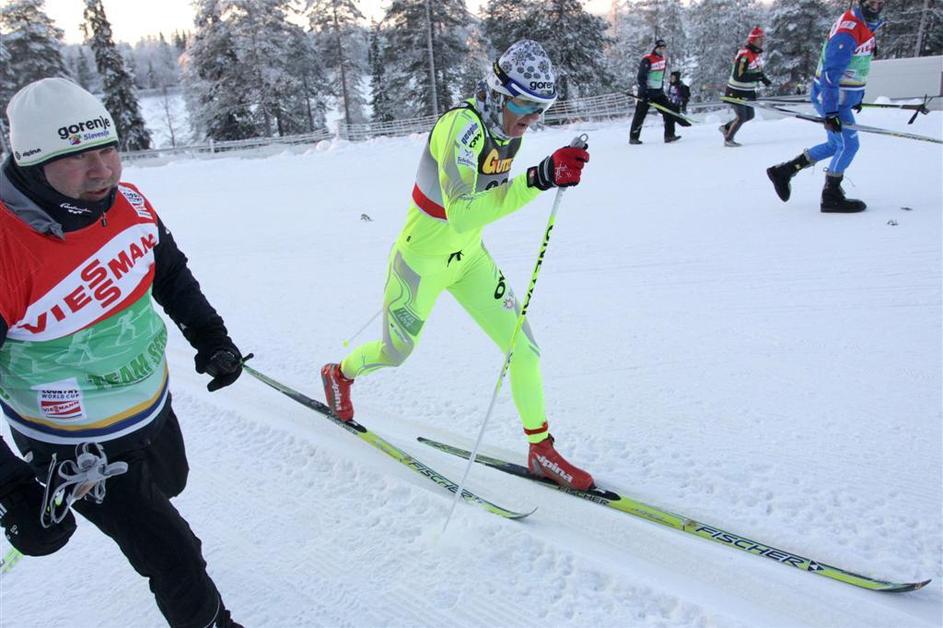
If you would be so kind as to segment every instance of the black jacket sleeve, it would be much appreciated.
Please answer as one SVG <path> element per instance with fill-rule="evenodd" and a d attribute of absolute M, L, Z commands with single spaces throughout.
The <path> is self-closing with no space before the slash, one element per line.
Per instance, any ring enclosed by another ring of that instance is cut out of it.
<path fill-rule="evenodd" d="M 19 483 L 34 477 L 32 470 L 24 461 L 14 454 L 4 440 L 0 436 L 0 498 L 4 497 Z M 9 324 L 0 316 L 0 348 L 5 342 Z"/>
<path fill-rule="evenodd" d="M 746 83 L 763 81 L 768 80 L 762 71 L 753 70 L 749 70 L 749 57 L 745 54 L 740 56 L 735 60 L 733 75 L 734 80 Z"/>
<path fill-rule="evenodd" d="M 0 499 L 5 497 L 21 483 L 27 481 L 33 481 L 35 478 L 35 474 L 26 462 L 14 454 L 2 437 L 0 437 Z"/>
<path fill-rule="evenodd" d="M 180 329 L 186 338 L 197 351 L 210 351 L 214 348 L 229 342 L 228 334 L 223 320 L 209 303 L 201 290 L 199 285 L 187 265 L 187 258 L 177 245 L 171 233 L 158 217 L 159 240 L 154 250 L 155 258 L 155 270 L 152 293 L 154 298 Z"/>
<path fill-rule="evenodd" d="M 651 62 L 647 57 L 643 57 L 640 63 L 637 78 L 639 89 L 639 95 L 643 94 L 648 88 L 648 77 L 651 67 Z"/>

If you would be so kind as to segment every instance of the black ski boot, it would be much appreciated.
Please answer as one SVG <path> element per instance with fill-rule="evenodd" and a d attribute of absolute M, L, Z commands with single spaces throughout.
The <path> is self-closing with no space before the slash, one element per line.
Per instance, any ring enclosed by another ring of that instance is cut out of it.
<path fill-rule="evenodd" d="M 230 612 L 226 609 L 222 609 L 218 615 L 213 625 L 216 628 L 243 628 L 243 626 L 232 619 Z"/>
<path fill-rule="evenodd" d="M 243 628 L 243 626 L 232 619 L 230 611 L 225 607 L 221 598 L 220 599 L 220 605 L 217 611 L 217 614 L 212 623 L 212 628 Z"/>
<path fill-rule="evenodd" d="M 843 179 L 843 175 L 838 175 L 826 174 L 826 181 L 823 189 L 820 210 L 824 213 L 853 213 L 860 212 L 866 209 L 866 205 L 862 200 L 846 198 L 841 185 Z"/>
<path fill-rule="evenodd" d="M 774 186 L 776 192 L 780 199 L 785 202 L 789 200 L 791 192 L 790 180 L 797 172 L 813 164 L 811 163 L 804 152 L 792 160 L 771 167 L 767 169 L 767 174 Z"/>

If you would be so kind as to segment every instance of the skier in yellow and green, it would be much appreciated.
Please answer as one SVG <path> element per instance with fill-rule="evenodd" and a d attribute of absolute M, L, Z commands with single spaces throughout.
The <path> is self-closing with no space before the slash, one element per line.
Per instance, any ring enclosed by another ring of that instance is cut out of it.
<path fill-rule="evenodd" d="M 442 115 L 436 122 L 420 160 L 405 225 L 391 252 L 384 298 L 384 338 L 358 346 L 340 363 L 326 364 L 321 371 L 327 402 L 339 420 L 352 420 L 354 413 L 349 392 L 354 379 L 384 367 L 394 367 L 403 363 L 417 345 L 424 324 L 440 294 L 447 289 L 504 353 L 508 351 L 521 307 L 481 240 L 482 227 L 523 207 L 549 188 L 577 185 L 589 155 L 585 148 L 563 147 L 523 173 L 510 177 L 509 173 L 523 134 L 556 101 L 555 76 L 551 61 L 541 45 L 528 39 L 515 42 L 494 64 L 475 97 Z M 587 489 L 594 485 L 591 475 L 568 462 L 557 452 L 548 429 L 539 364 L 539 350 L 527 321 L 517 336 L 509 369 L 512 395 L 530 445 L 528 464 L 530 471 L 570 488 Z"/>

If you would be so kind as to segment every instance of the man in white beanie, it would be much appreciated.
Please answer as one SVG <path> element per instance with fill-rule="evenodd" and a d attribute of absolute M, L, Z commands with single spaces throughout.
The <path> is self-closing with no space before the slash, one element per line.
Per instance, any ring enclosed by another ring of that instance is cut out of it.
<path fill-rule="evenodd" d="M 153 306 L 152 295 L 196 349 L 196 371 L 211 375 L 210 391 L 232 384 L 241 372 L 241 354 L 187 266 L 187 260 L 147 199 L 132 185 L 122 182 L 115 124 L 99 99 L 65 78 L 47 78 L 27 85 L 12 98 L 7 109 L 13 154 L 0 168 L 0 406 L 23 458 L 18 458 L 0 438 L 0 520 L 10 543 L 24 554 L 41 557 L 64 547 L 76 527 L 72 508 L 114 540 L 137 572 L 148 579 L 159 608 L 171 627 L 235 626 L 206 568 L 199 540 L 169 500 L 185 488 L 189 468 L 180 427 L 172 409 L 165 355 L 167 329 Z"/>

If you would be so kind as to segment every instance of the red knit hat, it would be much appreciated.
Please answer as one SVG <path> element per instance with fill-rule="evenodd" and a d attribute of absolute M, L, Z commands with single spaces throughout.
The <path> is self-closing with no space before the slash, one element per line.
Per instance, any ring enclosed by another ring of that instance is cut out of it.
<path fill-rule="evenodd" d="M 747 40 L 748 44 L 754 43 L 757 39 L 762 38 L 766 35 L 760 26 L 756 26 L 749 34 Z"/>

